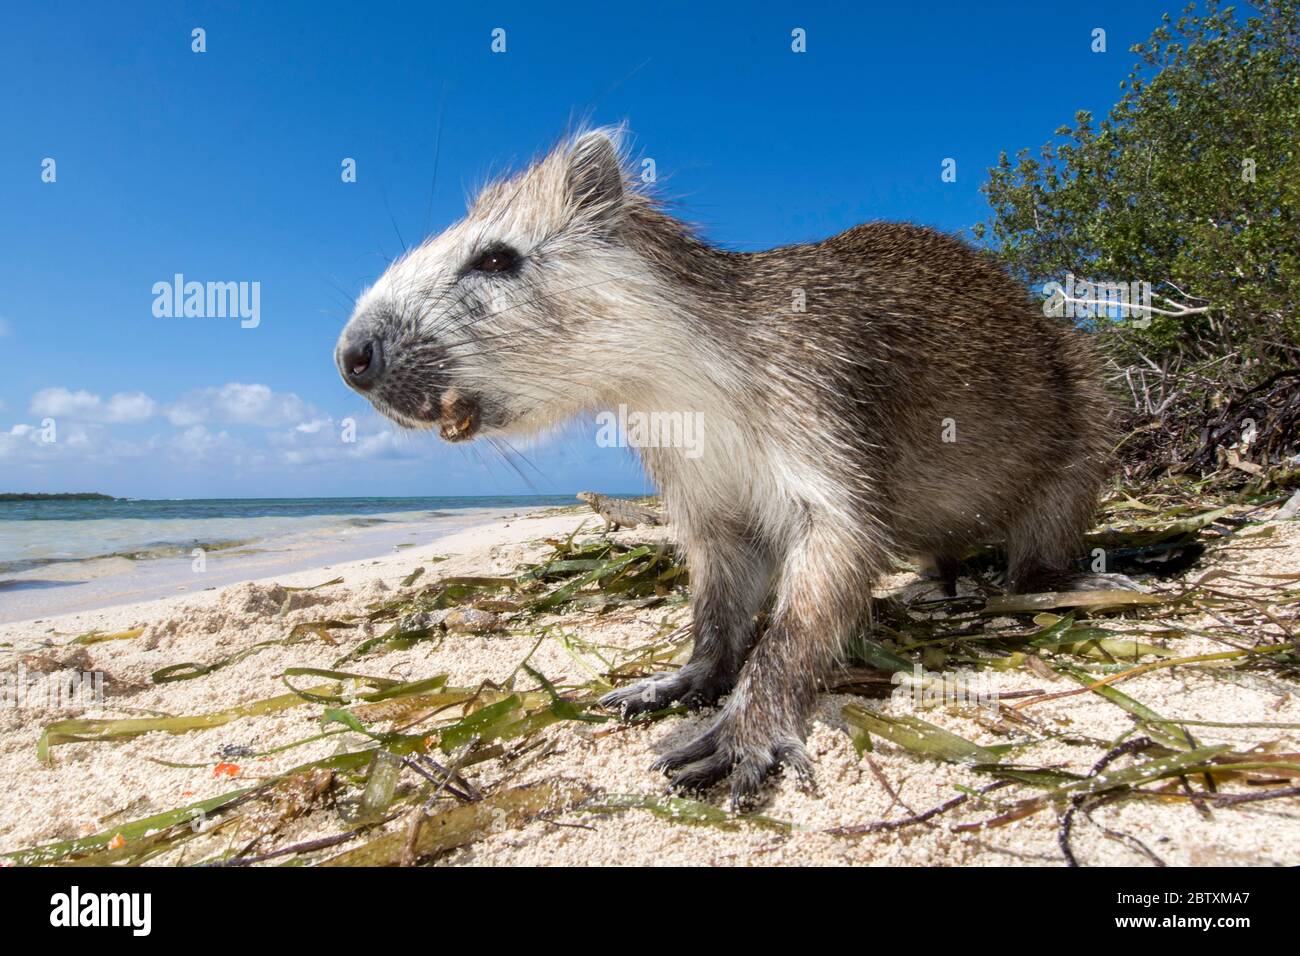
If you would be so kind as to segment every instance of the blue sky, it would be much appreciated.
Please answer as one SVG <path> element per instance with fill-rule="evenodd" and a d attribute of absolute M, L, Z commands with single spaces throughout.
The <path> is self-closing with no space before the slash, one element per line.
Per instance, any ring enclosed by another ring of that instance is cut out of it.
<path fill-rule="evenodd" d="M 903 219 L 959 231 L 988 215 L 979 187 L 999 151 L 1038 146 L 1081 107 L 1105 113 L 1134 60 L 1127 47 L 1147 37 L 1171 2 L 840 4 L 567 4 L 547 12 L 538 4 L 71 4 L 42 1 L 0 7 L 0 355 L 0 491 L 94 490 L 139 497 L 568 493 L 586 487 L 628 492 L 649 488 L 633 456 L 596 446 L 590 423 L 527 449 L 526 481 L 486 451 L 393 430 L 340 382 L 330 352 L 352 301 L 402 247 L 458 218 L 475 183 L 527 160 L 579 120 L 629 124 L 635 153 L 655 158 L 661 189 L 718 244 L 744 250 L 822 238 L 864 220 Z M 260 282 L 260 325 L 242 329 L 237 318 L 156 318 L 152 287 L 178 273 L 194 280 Z M 338 441 L 339 422 L 357 421 L 357 442 Z M 791 29 L 807 30 L 807 53 L 791 52 Z M 357 182 L 341 182 L 342 158 L 357 160 Z M 205 29 L 207 52 L 191 52 L 191 30 Z M 1107 31 L 1107 53 L 1089 49 L 1097 26 Z M 506 30 L 506 53 L 491 52 L 491 32 Z M 942 182 L 941 162 L 956 159 L 957 181 Z M 55 159 L 56 182 L 41 181 L 46 157 Z M 55 442 L 40 440 L 46 418 L 55 421 Z"/>

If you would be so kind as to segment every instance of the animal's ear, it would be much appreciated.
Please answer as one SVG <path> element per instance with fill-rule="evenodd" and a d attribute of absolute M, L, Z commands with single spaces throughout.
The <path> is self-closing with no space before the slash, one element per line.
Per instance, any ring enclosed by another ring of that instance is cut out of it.
<path fill-rule="evenodd" d="M 616 135 L 606 130 L 595 130 L 579 136 L 572 144 L 567 155 L 567 186 L 572 204 L 580 213 L 602 219 L 613 218 L 622 208 L 624 196 L 623 174 Z"/>

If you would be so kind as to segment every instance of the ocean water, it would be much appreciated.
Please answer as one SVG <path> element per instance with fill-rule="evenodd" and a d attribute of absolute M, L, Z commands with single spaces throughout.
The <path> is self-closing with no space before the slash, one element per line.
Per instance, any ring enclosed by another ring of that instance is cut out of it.
<path fill-rule="evenodd" d="M 345 561 L 378 556 L 517 513 L 552 506 L 577 504 L 571 496 L 501 496 L 485 497 L 356 498 L 0 501 L 0 621 L 14 621 L 154 598 L 186 590 L 206 588 Z M 196 549 L 201 549 L 203 572 L 195 573 Z"/>

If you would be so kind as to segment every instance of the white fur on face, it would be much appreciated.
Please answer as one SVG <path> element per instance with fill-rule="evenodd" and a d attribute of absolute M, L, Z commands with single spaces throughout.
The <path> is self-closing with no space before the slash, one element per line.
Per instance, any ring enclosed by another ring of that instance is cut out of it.
<path fill-rule="evenodd" d="M 484 431 L 526 434 L 550 428 L 610 401 L 645 377 L 646 358 L 680 346 L 658 321 L 675 297 L 642 259 L 618 238 L 619 217 L 628 186 L 617 159 L 617 143 L 599 131 L 569 142 L 515 177 L 487 185 L 472 202 L 467 217 L 395 262 L 360 300 L 343 336 L 382 338 L 388 371 L 370 396 L 378 407 L 410 425 L 402 409 L 428 408 L 439 391 L 450 388 L 472 394 L 488 408 Z M 521 263 L 515 274 L 473 272 L 469 267 L 485 250 L 501 246 L 515 251 Z M 604 191 L 580 192 L 588 178 L 600 185 L 605 174 Z M 599 168 L 612 160 L 614 170 Z"/>

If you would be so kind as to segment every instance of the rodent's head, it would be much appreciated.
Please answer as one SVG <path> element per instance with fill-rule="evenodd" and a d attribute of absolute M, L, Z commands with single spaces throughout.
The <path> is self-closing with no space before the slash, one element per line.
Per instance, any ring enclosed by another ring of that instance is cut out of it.
<path fill-rule="evenodd" d="M 641 200 L 623 174 L 618 131 L 598 130 L 577 135 L 516 176 L 487 185 L 474 199 L 465 218 L 397 260 L 359 300 L 335 350 L 344 382 L 364 395 L 385 415 L 410 428 L 438 427 L 443 438 L 460 442 L 481 433 L 530 432 L 560 423 L 599 403 L 621 355 L 635 354 L 639 342 L 633 317 L 653 295 L 647 264 L 624 240 L 630 205 Z"/>

